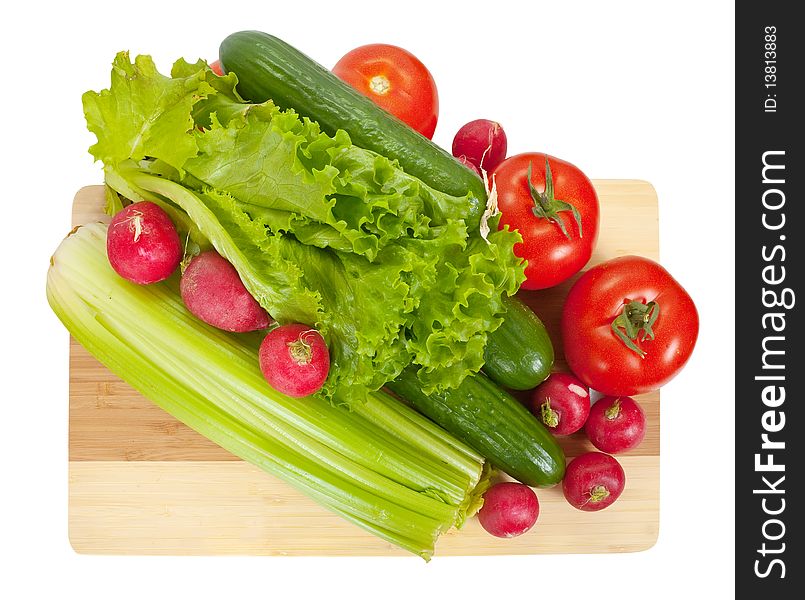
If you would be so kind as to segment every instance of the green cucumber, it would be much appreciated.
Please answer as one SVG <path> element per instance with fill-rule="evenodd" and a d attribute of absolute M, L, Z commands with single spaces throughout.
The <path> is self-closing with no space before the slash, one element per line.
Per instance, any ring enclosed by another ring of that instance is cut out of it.
<path fill-rule="evenodd" d="M 219 57 L 226 72 L 235 72 L 239 80 L 237 90 L 244 99 L 254 102 L 263 102 L 269 99 L 282 108 L 289 109 L 318 122 L 325 132 L 332 135 L 339 129 L 345 130 L 356 145 L 398 161 L 403 170 L 421 180 L 434 189 L 455 196 L 469 195 L 471 207 L 466 221 L 469 228 L 477 228 L 488 197 L 482 180 L 443 149 L 379 107 L 326 69 L 290 45 L 271 35 L 255 31 L 242 31 L 228 36 L 220 46 Z"/>
<path fill-rule="evenodd" d="M 400 377 L 387 385 L 396 394 L 407 401 L 415 408 L 489 460 L 493 465 L 524 484 L 543 487 L 558 484 L 564 475 L 565 467 L 564 453 L 550 432 L 518 401 L 481 373 L 470 376 L 457 388 L 427 395 L 423 393 L 415 371 L 407 368 Z"/>
<path fill-rule="evenodd" d="M 548 332 L 539 318 L 527 305 L 517 298 L 504 297 L 505 313 L 503 322 L 499 328 L 489 334 L 484 355 L 485 364 L 483 370 L 493 381 L 505 387 L 516 390 L 525 390 L 532 389 L 546 379 L 551 372 L 554 360 L 554 351 Z"/>

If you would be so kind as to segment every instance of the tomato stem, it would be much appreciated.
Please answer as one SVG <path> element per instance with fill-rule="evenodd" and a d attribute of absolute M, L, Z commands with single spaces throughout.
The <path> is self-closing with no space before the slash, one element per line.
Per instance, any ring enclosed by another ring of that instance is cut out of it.
<path fill-rule="evenodd" d="M 613 321 L 611 325 L 612 331 L 628 348 L 644 359 L 646 352 L 636 345 L 636 341 L 653 340 L 655 336 L 652 328 L 659 315 L 660 308 L 656 301 L 646 303 L 632 300 L 626 303 L 622 311 Z"/>
<path fill-rule="evenodd" d="M 391 87 L 389 80 L 385 76 L 381 75 L 376 75 L 369 80 L 369 86 L 372 92 L 379 95 L 384 95 L 388 93 Z"/>
<path fill-rule="evenodd" d="M 537 218 L 545 218 L 557 225 L 565 236 L 571 239 L 564 223 L 559 214 L 562 211 L 571 211 L 574 217 L 579 230 L 579 238 L 583 237 L 581 217 L 579 212 L 572 204 L 555 198 L 553 179 L 548 159 L 546 155 L 545 164 L 545 191 L 541 193 L 535 188 L 532 182 L 532 162 L 529 162 L 527 173 L 527 181 L 530 193 L 534 202 L 533 213 Z"/>

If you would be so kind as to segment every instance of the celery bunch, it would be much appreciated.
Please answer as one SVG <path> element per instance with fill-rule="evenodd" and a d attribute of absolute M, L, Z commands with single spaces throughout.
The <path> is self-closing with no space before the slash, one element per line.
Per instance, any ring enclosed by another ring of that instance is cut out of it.
<path fill-rule="evenodd" d="M 335 513 L 394 544 L 429 560 L 439 534 L 461 523 L 475 510 L 485 482 L 482 457 L 430 422 L 382 392 L 369 393 L 366 402 L 352 404 L 351 410 L 315 399 L 291 399 L 273 390 L 264 380 L 257 363 L 258 338 L 227 333 L 205 325 L 186 310 L 176 290 L 176 281 L 141 287 L 121 279 L 110 267 L 105 252 L 106 226 L 100 223 L 80 227 L 64 240 L 52 258 L 47 279 L 48 302 L 72 335 L 108 368 L 170 414 L 239 457 L 284 480 Z"/>

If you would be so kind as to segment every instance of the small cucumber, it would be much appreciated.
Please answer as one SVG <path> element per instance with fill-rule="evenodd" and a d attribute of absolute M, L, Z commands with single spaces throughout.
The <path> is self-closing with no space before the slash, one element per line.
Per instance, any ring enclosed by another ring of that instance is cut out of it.
<path fill-rule="evenodd" d="M 496 383 L 505 387 L 516 390 L 526 390 L 534 388 L 550 375 L 554 360 L 554 352 L 552 343 L 545 327 L 537 315 L 520 299 L 513 297 L 504 297 L 505 314 L 503 324 L 497 329 L 489 334 L 484 355 L 485 364 L 483 370 Z"/>
<path fill-rule="evenodd" d="M 565 470 L 564 453 L 550 432 L 518 401 L 482 374 L 471 375 L 457 388 L 428 395 L 424 394 L 414 370 L 408 369 L 388 387 L 415 408 L 489 460 L 495 466 L 528 486 L 551 486 L 561 481 Z"/>
<path fill-rule="evenodd" d="M 470 195 L 470 211 L 466 220 L 469 227 L 477 227 L 487 199 L 484 183 L 476 174 L 461 164 L 450 154 L 381 108 L 300 51 L 272 35 L 256 31 L 242 31 L 230 35 L 220 44 L 219 57 L 226 72 L 234 72 L 239 78 L 237 89 L 242 98 L 254 102 L 263 102 L 269 99 L 282 108 L 290 109 L 319 123 L 323 131 L 332 135 L 339 129 L 346 131 L 355 145 L 398 161 L 403 170 L 437 190 L 455 196 Z"/>

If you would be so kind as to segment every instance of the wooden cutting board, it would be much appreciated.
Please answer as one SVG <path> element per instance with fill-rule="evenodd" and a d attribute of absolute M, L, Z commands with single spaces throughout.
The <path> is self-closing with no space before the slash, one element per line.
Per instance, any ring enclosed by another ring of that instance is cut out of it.
<path fill-rule="evenodd" d="M 69 441 L 69 539 L 76 552 L 98 554 L 409 555 L 325 510 L 282 482 L 229 454 L 156 407 L 104 368 L 72 339 L 70 347 Z M 632 452 L 618 457 L 626 472 L 627 486 L 619 501 L 601 513 L 585 513 L 568 506 L 559 487 L 537 491 L 541 507 L 539 521 L 531 531 L 517 538 L 505 540 L 487 535 L 473 517 L 462 530 L 449 532 L 438 541 L 435 556 L 506 554 L 622 552 L 645 550 L 656 542 L 659 521 L 659 392 L 637 397 L 648 416 L 645 442 Z M 638 254 L 658 260 L 658 211 L 656 194 L 649 183 L 632 180 L 594 180 L 601 204 L 601 232 L 591 265 L 623 254 Z M 572 281 L 551 290 L 519 294 L 546 323 L 557 351 L 557 368 L 565 370 L 558 327 L 562 303 Z M 76 193 L 73 209 L 73 225 L 102 219 L 103 186 L 88 186 Z M 560 440 L 569 458 L 592 448 L 581 433 Z"/>

